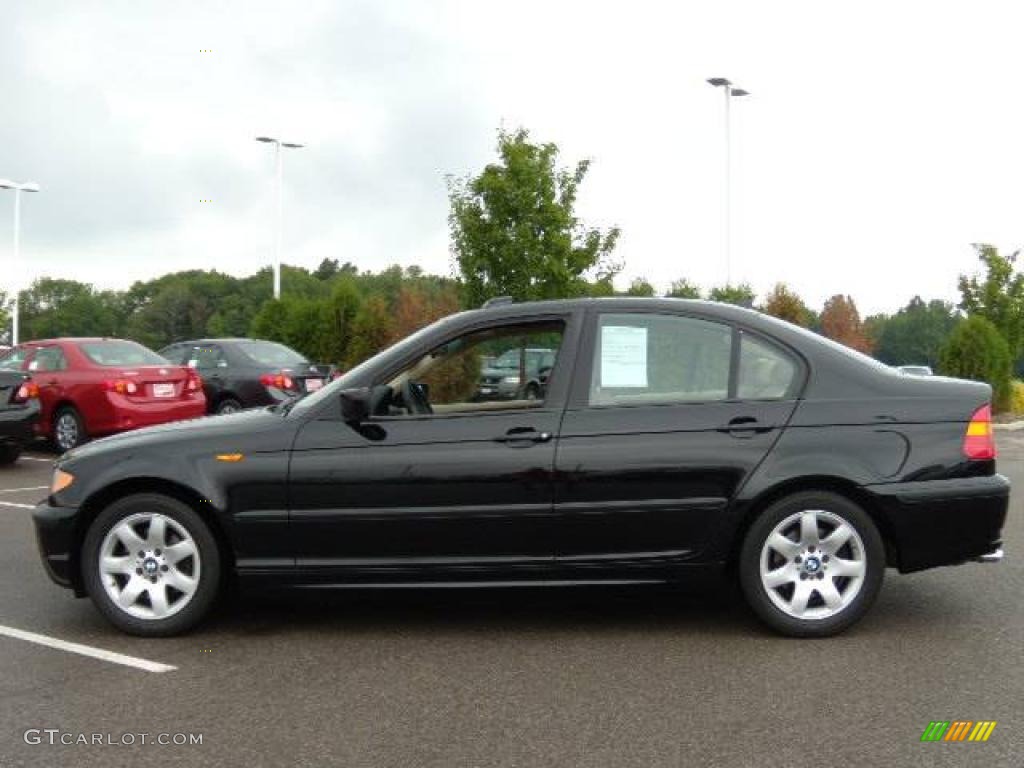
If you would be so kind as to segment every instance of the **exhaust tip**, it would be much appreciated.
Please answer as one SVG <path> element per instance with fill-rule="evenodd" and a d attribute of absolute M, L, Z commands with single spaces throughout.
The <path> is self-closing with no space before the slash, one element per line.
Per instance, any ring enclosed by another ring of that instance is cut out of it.
<path fill-rule="evenodd" d="M 985 563 L 998 563 L 1002 561 L 1004 556 L 1004 551 L 1001 546 L 988 553 L 979 556 L 973 559 L 974 562 Z"/>

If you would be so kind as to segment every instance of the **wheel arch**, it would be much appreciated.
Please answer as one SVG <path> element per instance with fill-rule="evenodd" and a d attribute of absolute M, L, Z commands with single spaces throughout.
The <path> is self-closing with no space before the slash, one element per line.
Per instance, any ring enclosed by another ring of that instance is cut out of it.
<path fill-rule="evenodd" d="M 221 557 L 222 575 L 228 581 L 234 572 L 235 554 L 222 524 L 215 511 L 194 488 L 160 477 L 135 477 L 117 482 L 103 488 L 90 495 L 79 509 L 70 556 L 72 561 L 70 567 L 75 595 L 84 596 L 85 592 L 81 570 L 81 552 L 88 530 L 100 512 L 116 501 L 131 495 L 143 493 L 157 493 L 173 498 L 185 504 L 195 511 L 208 526 L 216 542 Z"/>
<path fill-rule="evenodd" d="M 778 500 L 802 492 L 814 491 L 835 493 L 859 505 L 872 520 L 883 541 L 887 566 L 899 566 L 899 551 L 895 534 L 873 497 L 856 484 L 845 478 L 829 475 L 815 475 L 789 479 L 762 491 L 746 504 L 746 509 L 734 532 L 727 554 L 727 566 L 733 571 L 736 567 L 744 538 L 758 516 Z"/>

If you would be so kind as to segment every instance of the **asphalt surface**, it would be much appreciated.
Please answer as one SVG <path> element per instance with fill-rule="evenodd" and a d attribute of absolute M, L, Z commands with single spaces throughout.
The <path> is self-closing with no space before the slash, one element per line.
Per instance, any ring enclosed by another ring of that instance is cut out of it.
<path fill-rule="evenodd" d="M 875 608 L 862 623 L 838 638 L 808 642 L 779 638 L 761 628 L 731 589 L 683 595 L 665 590 L 454 591 L 269 597 L 254 594 L 224 605 L 213 619 L 187 637 L 148 641 L 122 635 L 105 623 L 89 603 L 49 583 L 38 560 L 28 508 L 44 495 L 50 472 L 46 455 L 38 454 L 0 472 L 0 625 L 176 666 L 175 671 L 153 673 L 0 635 L 0 765 L 131 766 L 183 761 L 189 765 L 439 766 L 767 766 L 771 765 L 1014 766 L 1024 765 L 1024 564 L 1024 526 L 1020 491 L 1015 491 L 1005 535 L 1007 558 L 1001 565 L 974 564 L 903 576 L 890 571 Z M 920 743 L 919 738 L 930 720 L 997 720 L 988 743 Z M 1000 470 L 1024 489 L 1023 433 L 1000 433 Z M 140 745 L 142 732 L 150 743 L 161 734 L 202 734 L 202 745 Z M 55 743 L 26 744 L 27 729 L 59 729 Z M 101 734 L 110 744 L 67 744 L 81 735 Z"/>

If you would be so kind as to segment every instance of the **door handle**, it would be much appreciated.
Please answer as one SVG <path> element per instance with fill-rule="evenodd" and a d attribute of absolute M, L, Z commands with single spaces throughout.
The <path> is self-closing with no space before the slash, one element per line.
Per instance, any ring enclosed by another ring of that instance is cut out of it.
<path fill-rule="evenodd" d="M 513 445 L 527 445 L 533 443 L 544 443 L 550 441 L 552 437 L 552 433 L 544 431 L 539 432 L 535 429 L 531 427 L 516 427 L 509 429 L 504 435 L 494 438 L 495 442 L 503 443 Z"/>
<path fill-rule="evenodd" d="M 737 436 L 749 436 L 770 431 L 773 427 L 770 425 L 761 424 L 754 416 L 741 416 L 730 419 L 725 426 L 719 429 L 719 431 L 731 434 Z"/>

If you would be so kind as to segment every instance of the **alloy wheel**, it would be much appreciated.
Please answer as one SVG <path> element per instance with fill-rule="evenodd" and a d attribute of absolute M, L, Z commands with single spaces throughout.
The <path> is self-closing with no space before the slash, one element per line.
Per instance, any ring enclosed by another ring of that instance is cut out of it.
<path fill-rule="evenodd" d="M 760 558 L 760 580 L 766 593 L 776 607 L 789 616 L 803 620 L 828 619 L 842 612 L 855 600 L 863 585 L 867 571 L 867 556 L 863 541 L 854 526 L 835 513 L 824 510 L 802 510 L 786 517 L 771 532 L 762 546 Z"/>
<path fill-rule="evenodd" d="M 116 523 L 106 535 L 100 547 L 97 565 L 102 585 L 111 601 L 124 612 L 138 619 L 164 619 L 177 613 L 187 606 L 195 594 L 202 574 L 199 551 L 194 539 L 180 523 L 168 516 L 157 513 L 139 513 L 128 516 Z"/>
<path fill-rule="evenodd" d="M 66 411 L 58 417 L 55 426 L 55 441 L 60 449 L 66 452 L 74 447 L 78 444 L 79 436 L 79 428 L 77 419 L 73 413 Z"/>

